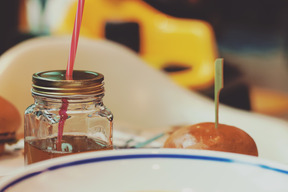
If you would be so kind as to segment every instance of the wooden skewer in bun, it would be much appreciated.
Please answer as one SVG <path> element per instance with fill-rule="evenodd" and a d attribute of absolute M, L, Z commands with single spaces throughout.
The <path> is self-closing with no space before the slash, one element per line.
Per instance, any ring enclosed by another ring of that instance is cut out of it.
<path fill-rule="evenodd" d="M 236 127 L 223 124 L 218 124 L 218 128 L 215 128 L 215 123 L 205 122 L 206 123 L 201 123 L 190 126 L 187 126 L 179 129 L 170 135 L 164 144 L 164 148 L 174 148 L 195 149 L 210 150 L 228 152 L 243 154 L 248 155 L 258 156 L 258 152 L 256 144 L 251 136 L 242 130 Z"/>

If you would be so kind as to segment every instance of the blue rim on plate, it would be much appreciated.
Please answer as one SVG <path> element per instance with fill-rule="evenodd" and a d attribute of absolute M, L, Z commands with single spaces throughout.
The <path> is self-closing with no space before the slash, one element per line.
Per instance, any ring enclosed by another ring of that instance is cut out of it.
<path fill-rule="evenodd" d="M 141 159 L 164 158 L 181 159 L 200 160 L 220 162 L 230 163 L 243 164 L 250 166 L 258 167 L 264 169 L 270 170 L 276 172 L 288 175 L 288 170 L 280 169 L 265 165 L 264 164 L 254 163 L 238 160 L 222 157 L 218 157 L 198 155 L 178 154 L 168 154 L 162 153 L 164 154 L 139 154 L 123 155 L 119 155 L 99 157 L 84 159 L 60 164 L 51 166 L 42 170 L 33 172 L 22 176 L 19 178 L 14 180 L 3 186 L 0 190 L 0 192 L 4 192 L 7 189 L 18 183 L 27 179 L 48 171 L 51 171 L 63 168 L 69 167 L 86 164 L 93 163 L 108 161 L 122 160 L 129 159 Z"/>

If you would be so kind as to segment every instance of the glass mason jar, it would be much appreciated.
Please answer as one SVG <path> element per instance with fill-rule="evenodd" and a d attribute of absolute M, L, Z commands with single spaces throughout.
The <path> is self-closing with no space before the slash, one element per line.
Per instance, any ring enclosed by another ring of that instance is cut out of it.
<path fill-rule="evenodd" d="M 34 97 L 34 103 L 26 109 L 24 118 L 25 144 L 25 150 L 24 154 L 25 160 L 25 164 L 29 164 L 40 161 L 56 157 L 82 152 L 113 149 L 112 133 L 113 125 L 113 115 L 104 105 L 102 99 L 104 95 L 104 88 L 103 84 L 104 76 L 99 73 L 88 71 L 79 71 L 75 70 L 73 73 L 73 80 L 66 80 L 65 75 L 66 70 L 60 70 L 56 71 L 46 71 L 33 74 L 32 96 Z"/>

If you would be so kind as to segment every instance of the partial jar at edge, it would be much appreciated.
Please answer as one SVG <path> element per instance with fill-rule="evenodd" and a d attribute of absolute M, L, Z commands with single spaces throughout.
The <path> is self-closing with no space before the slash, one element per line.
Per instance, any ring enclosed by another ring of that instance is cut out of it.
<path fill-rule="evenodd" d="M 50 71 L 35 73 L 32 78 L 33 83 L 32 88 L 32 95 L 34 98 L 34 103 L 26 109 L 24 118 L 25 144 L 25 150 L 24 154 L 25 160 L 25 164 L 29 164 L 56 157 L 83 152 L 113 149 L 113 142 L 112 138 L 113 126 L 113 116 L 109 109 L 107 109 L 103 103 L 102 99 L 104 95 L 104 91 L 103 82 L 104 78 L 102 74 L 89 71 L 73 71 L 73 80 L 65 80 L 65 71 L 60 70 L 58 71 Z M 61 123 L 60 116 L 66 104 L 67 110 L 67 119 L 64 121 L 63 133 L 59 135 L 59 127 L 61 130 Z M 61 141 L 58 139 L 62 137 Z"/>

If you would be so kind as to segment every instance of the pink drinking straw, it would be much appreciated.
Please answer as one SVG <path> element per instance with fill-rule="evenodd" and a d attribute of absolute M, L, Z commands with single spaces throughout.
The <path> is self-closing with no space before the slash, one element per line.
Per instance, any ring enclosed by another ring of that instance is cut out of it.
<path fill-rule="evenodd" d="M 66 74 L 66 79 L 68 80 L 72 80 L 73 78 L 73 70 L 75 59 L 77 48 L 82 18 L 85 0 L 78 0 L 78 3 L 74 26 L 71 43 L 70 52 L 67 65 Z M 67 111 L 69 103 L 67 99 L 63 98 L 62 100 L 62 104 L 61 108 L 59 112 L 60 118 L 58 126 L 58 127 L 57 150 L 62 152 L 61 147 L 64 125 L 67 118 L 68 118 Z"/>
<path fill-rule="evenodd" d="M 70 52 L 67 65 L 66 74 L 66 78 L 67 80 L 71 80 L 72 79 L 74 63 L 75 61 L 76 54 L 78 43 L 79 35 L 82 19 L 84 6 L 85 0 L 78 0 L 78 4 L 77 11 L 75 19 L 74 26 L 71 43 Z"/>

